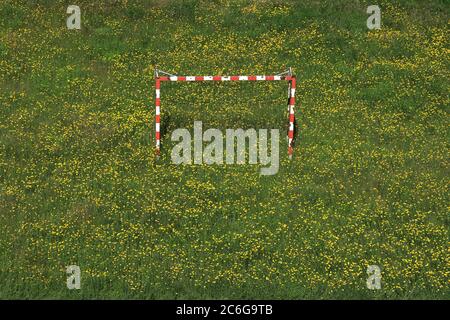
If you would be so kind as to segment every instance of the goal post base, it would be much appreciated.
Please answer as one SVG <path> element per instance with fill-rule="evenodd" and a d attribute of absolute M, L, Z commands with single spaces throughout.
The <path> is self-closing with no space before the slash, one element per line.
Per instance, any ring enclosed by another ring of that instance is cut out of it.
<path fill-rule="evenodd" d="M 293 147 L 288 147 L 288 156 L 289 160 L 291 160 L 293 155 Z"/>

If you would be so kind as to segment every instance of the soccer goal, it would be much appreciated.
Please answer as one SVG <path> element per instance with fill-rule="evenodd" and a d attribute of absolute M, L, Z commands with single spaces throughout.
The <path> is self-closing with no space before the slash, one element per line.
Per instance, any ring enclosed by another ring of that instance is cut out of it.
<path fill-rule="evenodd" d="M 160 115 L 161 107 L 161 82 L 169 81 L 174 82 L 185 82 L 220 81 L 286 81 L 288 84 L 288 121 L 289 123 L 287 135 L 288 141 L 288 154 L 289 158 L 292 158 L 293 151 L 294 131 L 295 114 L 294 113 L 295 103 L 296 77 L 292 73 L 292 67 L 281 73 L 274 75 L 246 76 L 182 76 L 174 75 L 163 71 L 155 67 L 154 73 L 155 79 L 155 126 L 156 148 L 156 155 L 159 157 L 161 145 L 161 119 Z"/>

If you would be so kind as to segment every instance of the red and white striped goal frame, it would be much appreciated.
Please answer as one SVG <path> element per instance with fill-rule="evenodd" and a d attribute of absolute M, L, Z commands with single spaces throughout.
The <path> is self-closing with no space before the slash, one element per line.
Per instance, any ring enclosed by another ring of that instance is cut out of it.
<path fill-rule="evenodd" d="M 169 81 L 172 82 L 215 81 L 288 81 L 288 109 L 289 115 L 288 122 L 289 120 L 288 137 L 288 152 L 289 158 L 292 158 L 293 150 L 294 131 L 295 111 L 294 112 L 295 104 L 296 78 L 293 74 L 290 67 L 289 70 L 279 75 L 244 76 L 180 76 L 172 75 L 157 69 L 155 69 L 155 124 L 156 149 L 156 155 L 159 156 L 161 145 L 161 135 L 160 131 L 161 127 L 161 119 L 160 115 L 161 105 L 161 82 Z M 163 72 L 164 76 L 158 74 Z"/>

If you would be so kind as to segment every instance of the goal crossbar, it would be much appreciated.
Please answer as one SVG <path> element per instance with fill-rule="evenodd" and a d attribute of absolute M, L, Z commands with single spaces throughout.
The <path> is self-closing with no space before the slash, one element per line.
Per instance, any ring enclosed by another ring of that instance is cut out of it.
<path fill-rule="evenodd" d="M 160 115 L 161 109 L 161 82 L 190 82 L 213 81 L 284 81 L 288 82 L 288 109 L 289 115 L 288 120 L 289 124 L 288 131 L 288 153 L 290 159 L 293 153 L 294 127 L 295 116 L 294 112 L 295 104 L 296 78 L 292 73 L 292 68 L 284 72 L 276 75 L 256 75 L 244 76 L 240 75 L 230 76 L 180 76 L 171 74 L 155 68 L 155 126 L 156 148 L 156 155 L 159 155 L 161 146 L 161 119 Z"/>

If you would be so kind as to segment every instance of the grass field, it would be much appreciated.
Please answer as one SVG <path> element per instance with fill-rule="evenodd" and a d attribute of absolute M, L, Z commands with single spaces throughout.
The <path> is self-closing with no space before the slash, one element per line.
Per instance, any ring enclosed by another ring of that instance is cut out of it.
<path fill-rule="evenodd" d="M 450 271 L 449 246 L 449 18 L 449 1 L 379 1 L 375 3 L 354 0 L 300 1 L 201 0 L 197 1 L 107 1 L 1 0 L 0 11 L 0 298 L 114 298 L 179 299 L 183 298 L 378 299 L 449 298 Z M 283 136 L 280 146 L 280 171 L 274 176 L 260 176 L 259 165 L 174 165 L 170 163 L 171 133 L 175 128 L 192 128 L 194 121 L 203 121 L 204 128 L 279 128 Z M 154 161 L 154 64 L 169 72 L 188 75 L 272 74 L 292 66 L 297 77 L 297 134 L 293 161 L 286 159 L 286 83 L 162 83 L 163 152 L 160 161 Z M 81 290 L 66 289 L 66 266 L 74 264 L 81 267 Z M 378 265 L 382 271 L 382 290 L 366 289 L 367 266 Z M 372 3 L 381 6 L 381 30 L 368 30 L 366 8 Z M 76 3 L 81 9 L 81 30 L 67 30 L 67 5 Z"/>

